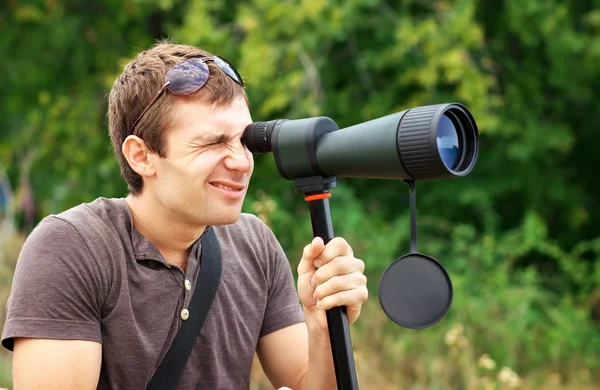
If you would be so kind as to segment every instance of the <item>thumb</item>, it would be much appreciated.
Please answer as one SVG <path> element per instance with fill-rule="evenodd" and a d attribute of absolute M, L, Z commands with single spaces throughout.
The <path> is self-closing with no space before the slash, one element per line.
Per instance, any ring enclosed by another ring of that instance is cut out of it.
<path fill-rule="evenodd" d="M 298 274 L 300 275 L 315 271 L 317 269 L 313 264 L 313 262 L 317 256 L 321 254 L 325 246 L 323 239 L 320 237 L 315 237 L 310 244 L 306 245 L 303 251 L 302 258 L 298 266 Z"/>

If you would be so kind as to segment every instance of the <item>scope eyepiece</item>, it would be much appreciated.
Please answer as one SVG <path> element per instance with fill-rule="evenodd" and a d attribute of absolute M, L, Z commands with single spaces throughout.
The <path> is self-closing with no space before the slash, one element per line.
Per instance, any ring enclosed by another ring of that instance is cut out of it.
<path fill-rule="evenodd" d="M 285 119 L 278 119 L 276 120 L 257 122 L 248 125 L 242 137 L 244 143 L 253 154 L 260 154 L 270 152 L 272 151 L 272 146 L 271 139 L 274 128 L 287 120 Z"/>

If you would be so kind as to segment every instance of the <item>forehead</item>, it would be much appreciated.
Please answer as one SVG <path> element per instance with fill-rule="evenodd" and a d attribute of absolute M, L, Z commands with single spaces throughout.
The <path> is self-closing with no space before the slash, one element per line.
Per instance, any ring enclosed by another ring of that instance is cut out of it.
<path fill-rule="evenodd" d="M 191 139 L 200 137 L 207 134 L 219 134 L 232 135 L 241 134 L 244 130 L 246 126 L 253 122 L 247 105 L 243 98 L 240 97 L 233 100 L 230 104 L 224 105 L 210 104 L 201 100 L 177 99 L 173 107 L 171 114 L 172 119 L 170 128 L 167 137 Z"/>

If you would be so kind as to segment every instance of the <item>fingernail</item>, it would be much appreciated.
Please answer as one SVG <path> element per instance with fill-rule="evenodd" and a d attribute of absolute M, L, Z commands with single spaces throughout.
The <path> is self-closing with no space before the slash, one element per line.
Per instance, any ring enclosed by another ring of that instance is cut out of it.
<path fill-rule="evenodd" d="M 317 300 L 316 296 L 316 292 L 314 293 L 313 294 L 313 300 L 317 301 L 315 300 Z"/>
<path fill-rule="evenodd" d="M 312 287 L 316 287 L 316 281 L 315 277 L 312 277 L 311 279 L 311 283 Z"/>
<path fill-rule="evenodd" d="M 313 264 L 318 268 L 322 266 L 322 261 L 318 259 L 316 260 L 315 260 Z"/>
<path fill-rule="evenodd" d="M 320 300 L 318 301 L 317 302 L 317 307 L 321 308 L 322 306 L 322 301 Z"/>

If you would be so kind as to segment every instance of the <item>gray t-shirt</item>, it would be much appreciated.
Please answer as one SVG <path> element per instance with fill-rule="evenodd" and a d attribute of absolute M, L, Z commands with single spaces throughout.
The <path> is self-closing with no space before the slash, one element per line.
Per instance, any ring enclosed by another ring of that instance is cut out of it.
<path fill-rule="evenodd" d="M 193 245 L 186 271 L 168 263 L 156 248 L 134 228 L 130 211 L 124 199 L 100 198 L 91 203 L 80 205 L 62 213 L 44 218 L 28 237 L 18 260 L 7 308 L 7 318 L 2 337 L 2 345 L 12 351 L 14 337 L 91 340 L 103 343 L 101 372 L 98 389 L 144 389 L 175 337 L 190 302 L 199 270 L 200 239 Z M 218 238 L 222 253 L 222 279 L 202 330 L 181 377 L 179 389 L 248 389 L 253 356 L 260 337 L 287 326 L 304 321 L 288 259 L 270 229 L 255 216 L 243 213 L 239 221 L 231 225 L 213 227 Z"/>

